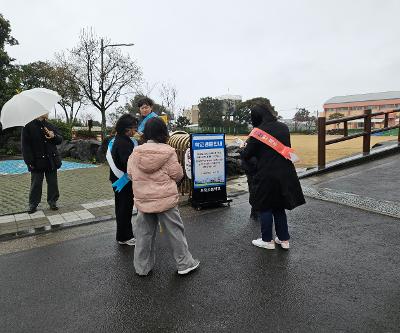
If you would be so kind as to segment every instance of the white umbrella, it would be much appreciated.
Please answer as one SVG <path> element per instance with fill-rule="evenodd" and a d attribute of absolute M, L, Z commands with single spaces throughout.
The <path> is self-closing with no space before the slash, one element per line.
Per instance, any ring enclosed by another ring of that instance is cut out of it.
<path fill-rule="evenodd" d="M 50 112 L 56 103 L 61 100 L 61 96 L 55 91 L 44 88 L 33 88 L 35 89 L 26 90 L 14 96 L 7 102 L 3 106 L 0 117 L 0 121 L 3 129 L 16 126 L 24 126 L 32 120 Z"/>

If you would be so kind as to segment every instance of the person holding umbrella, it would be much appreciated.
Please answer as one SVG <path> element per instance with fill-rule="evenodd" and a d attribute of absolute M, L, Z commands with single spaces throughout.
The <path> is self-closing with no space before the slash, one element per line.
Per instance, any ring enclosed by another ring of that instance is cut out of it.
<path fill-rule="evenodd" d="M 5 103 L 1 111 L 0 120 L 3 129 L 14 127 L 23 127 L 21 140 L 23 157 L 28 169 L 31 173 L 31 185 L 29 197 L 29 213 L 34 213 L 41 200 L 43 178 L 45 175 L 48 186 L 48 191 L 47 200 L 51 209 L 57 210 L 57 201 L 59 197 L 57 178 L 57 169 L 61 167 L 61 160 L 58 152 L 56 146 L 62 142 L 62 138 L 57 129 L 47 121 L 49 112 L 53 109 L 56 103 L 61 100 L 61 96 L 55 91 L 44 88 L 33 88 L 22 92 L 13 96 L 10 100 Z"/>
<path fill-rule="evenodd" d="M 56 128 L 48 122 L 48 113 L 37 118 L 30 122 L 23 128 L 21 136 L 22 154 L 25 162 L 31 174 L 31 183 L 29 195 L 29 213 L 34 213 L 37 209 L 38 204 L 41 202 L 43 178 L 46 177 L 47 187 L 47 201 L 51 210 L 58 210 L 57 201 L 59 198 L 59 193 L 57 177 L 57 171 L 61 166 L 62 163 L 56 145 L 60 145 L 63 139 Z"/>

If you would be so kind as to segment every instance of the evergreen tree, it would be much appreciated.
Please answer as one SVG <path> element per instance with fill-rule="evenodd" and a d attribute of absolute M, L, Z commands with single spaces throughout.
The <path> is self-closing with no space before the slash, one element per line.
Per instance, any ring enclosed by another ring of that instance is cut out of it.
<path fill-rule="evenodd" d="M 12 63 L 15 59 L 11 58 L 6 51 L 5 48 L 6 45 L 15 46 L 13 45 L 18 45 L 18 41 L 13 37 L 11 35 L 11 29 L 10 22 L 4 18 L 2 14 L 0 14 L 0 110 L 7 101 L 14 95 L 18 93 L 18 89 L 19 85 L 18 77 L 15 72 L 15 69 Z"/>
<path fill-rule="evenodd" d="M 199 126 L 206 126 L 210 127 L 217 126 L 223 126 L 223 101 L 209 97 L 205 97 L 200 99 L 199 108 Z"/>

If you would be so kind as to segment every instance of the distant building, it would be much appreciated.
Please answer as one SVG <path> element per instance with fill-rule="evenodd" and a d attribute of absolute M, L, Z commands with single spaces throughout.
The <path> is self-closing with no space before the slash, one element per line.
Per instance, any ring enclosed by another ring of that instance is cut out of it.
<path fill-rule="evenodd" d="M 223 114 L 225 118 L 226 119 L 233 120 L 233 114 L 236 109 L 237 104 L 241 102 L 242 100 L 242 96 L 240 95 L 233 95 L 227 94 L 225 95 L 217 96 L 216 99 L 223 101 Z"/>
<path fill-rule="evenodd" d="M 242 100 L 242 96 L 240 95 L 233 95 L 227 94 L 225 95 L 217 96 L 216 99 L 227 101 L 237 101 L 241 102 Z"/>
<path fill-rule="evenodd" d="M 214 98 L 223 101 L 223 118 L 232 120 L 232 115 L 235 110 L 238 103 L 242 101 L 242 96 L 238 95 L 222 95 Z M 192 105 L 192 107 L 184 110 L 182 115 L 187 118 L 190 122 L 192 124 L 198 124 L 199 122 L 199 110 L 200 112 L 198 105 Z"/>
<path fill-rule="evenodd" d="M 183 112 L 183 116 L 187 118 L 190 122 L 190 124 L 198 124 L 199 120 L 199 109 L 198 105 L 191 105 L 193 106 L 189 109 L 185 109 Z"/>
<path fill-rule="evenodd" d="M 328 121 L 330 115 L 337 113 L 342 113 L 345 117 L 363 114 L 365 109 L 371 109 L 372 112 L 387 111 L 400 108 L 400 91 L 390 91 L 388 92 L 383 92 L 363 94 L 342 96 L 338 96 L 331 98 L 325 102 L 323 106 L 324 110 L 321 115 L 326 117 Z M 372 123 L 373 127 L 378 128 L 384 127 L 384 115 L 383 115 L 372 118 Z M 351 121 L 348 122 L 348 128 L 354 129 L 359 128 L 363 128 L 364 124 L 362 119 Z M 396 113 L 391 113 L 389 116 L 389 126 L 394 126 L 399 121 L 396 118 Z M 332 129 L 334 126 L 330 126 Z"/>
<path fill-rule="evenodd" d="M 282 122 L 287 125 L 290 131 L 290 132 L 294 132 L 299 131 L 297 132 L 306 131 L 315 130 L 315 124 L 309 124 L 306 122 L 297 122 L 292 119 L 279 119 L 278 121 Z"/>

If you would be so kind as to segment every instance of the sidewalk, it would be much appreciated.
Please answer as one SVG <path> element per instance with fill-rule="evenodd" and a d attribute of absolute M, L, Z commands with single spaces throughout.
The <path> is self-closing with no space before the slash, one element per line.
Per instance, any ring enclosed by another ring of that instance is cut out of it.
<path fill-rule="evenodd" d="M 115 218 L 114 205 L 114 196 L 108 178 L 108 167 L 103 166 L 88 170 L 84 169 L 60 172 L 59 179 L 61 196 L 59 202 L 60 208 L 57 212 L 46 209 L 39 209 L 35 214 L 27 214 L 24 210 L 29 183 L 29 174 L 17 176 L 2 176 L 0 190 L 1 212 L 18 208 L 20 212 L 0 216 L 0 240 L 50 231 L 50 230 L 98 222 Z M 400 198 L 397 187 L 400 182 L 400 175 L 395 172 L 400 166 L 398 154 L 345 169 L 301 179 L 304 194 L 308 197 L 336 203 L 391 217 L 400 218 Z M 228 181 L 227 190 L 229 197 L 233 197 L 246 193 L 248 189 L 246 175 Z M 181 196 L 181 204 L 187 204 L 188 196 Z M 47 204 L 42 202 L 41 207 L 47 208 Z M 86 185 L 85 187 L 79 186 L 83 181 Z M 46 198 L 45 190 L 42 198 Z M 14 180 L 15 185 L 11 186 Z"/>
<path fill-rule="evenodd" d="M 359 165 L 339 170 L 302 179 L 301 181 L 303 189 L 305 195 L 316 199 L 338 203 L 344 205 L 361 209 L 383 215 L 400 218 L 400 197 L 398 187 L 400 183 L 400 175 L 397 171 L 400 167 L 400 163 L 399 154 L 390 156 Z"/>
<path fill-rule="evenodd" d="M 112 199 L 114 196 L 109 180 L 109 168 L 105 165 L 101 165 L 95 168 L 85 169 L 78 169 L 58 172 L 58 178 L 60 197 L 58 203 L 60 207 L 89 202 L 107 199 Z M 0 215 L 13 214 L 24 212 L 28 210 L 28 199 L 30 184 L 30 174 L 26 173 L 19 175 L 0 175 Z M 44 182 L 42 197 L 42 201 L 38 208 L 45 210 L 48 206 L 46 202 L 47 191 L 45 181 Z"/>
<path fill-rule="evenodd" d="M 25 197 L 30 189 L 26 186 L 24 193 L 23 186 L 29 184 L 29 174 L 17 176 L 2 176 L 2 184 L 0 192 L 1 206 L 3 212 L 18 209 L 19 213 L 0 215 L 0 241 L 20 236 L 29 235 L 46 232 L 62 228 L 94 223 L 115 218 L 114 195 L 108 177 L 108 167 L 100 166 L 100 167 L 88 170 L 83 169 L 63 172 L 59 172 L 59 184 L 61 193 L 58 211 L 47 210 L 47 204 L 42 202 L 37 212 L 30 214 L 21 211 L 26 210 Z M 229 181 L 227 186 L 228 196 L 236 196 L 247 192 L 247 182 L 246 177 L 240 177 Z M 188 196 L 180 196 L 180 205 L 187 204 Z M 83 178 L 87 187 L 78 186 Z M 14 198 L 15 205 L 7 204 Z M 11 193 L 3 189 L 7 187 L 11 189 Z M 12 181 L 18 186 L 10 187 Z M 46 199 L 46 190 L 41 197 Z M 3 185 L 5 179 L 8 185 Z M 40 207 L 46 207 L 45 209 L 40 209 Z"/>

